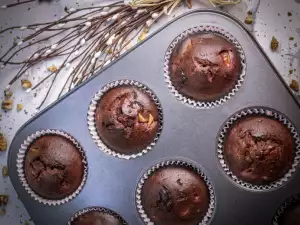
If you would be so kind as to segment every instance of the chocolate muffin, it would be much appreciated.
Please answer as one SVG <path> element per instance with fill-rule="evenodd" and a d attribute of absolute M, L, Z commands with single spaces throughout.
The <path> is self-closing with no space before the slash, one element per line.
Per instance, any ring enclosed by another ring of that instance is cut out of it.
<path fill-rule="evenodd" d="M 75 218 L 73 222 L 71 222 L 71 225 L 124 225 L 120 218 L 109 213 L 101 211 L 89 211 Z"/>
<path fill-rule="evenodd" d="M 197 101 L 213 101 L 218 99 L 230 92 L 237 82 L 241 73 L 241 60 L 237 51 L 234 45 L 221 36 L 213 34 L 202 33 L 193 35 L 187 38 L 175 47 L 170 60 L 170 79 L 173 85 L 178 92 L 187 97 Z"/>
<path fill-rule="evenodd" d="M 279 218 L 279 225 L 300 225 L 300 201 L 297 201 L 291 205 L 285 210 L 283 215 Z"/>
<path fill-rule="evenodd" d="M 29 185 L 38 195 L 47 199 L 62 199 L 70 195 L 76 191 L 81 184 L 84 174 L 84 166 L 82 156 L 80 152 L 71 140 L 59 135 L 47 134 L 36 139 L 29 147 L 26 154 L 24 167 L 26 180 Z"/>
<path fill-rule="evenodd" d="M 185 167 L 172 165 L 174 166 L 168 166 L 157 170 L 146 180 L 142 188 L 141 198 L 144 209 L 149 219 L 156 225 L 193 225 L 198 224 L 201 222 L 208 210 L 210 198 L 208 189 L 202 177 L 193 170 Z"/>
<path fill-rule="evenodd" d="M 282 177 L 290 169 L 293 162 L 294 154 L 294 144 L 292 134 L 286 126 L 277 120 L 263 116 L 248 116 L 237 121 L 230 130 L 226 139 L 224 149 L 224 154 L 226 162 L 233 174 L 242 180 L 256 185 L 268 184 Z"/>
<path fill-rule="evenodd" d="M 159 113 L 156 105 L 153 99 L 146 93 L 137 87 L 133 86 L 121 86 L 112 89 L 105 93 L 97 105 L 95 119 L 98 133 L 103 142 L 113 151 L 124 154 L 135 154 L 146 148 L 154 139 L 159 128 Z"/>

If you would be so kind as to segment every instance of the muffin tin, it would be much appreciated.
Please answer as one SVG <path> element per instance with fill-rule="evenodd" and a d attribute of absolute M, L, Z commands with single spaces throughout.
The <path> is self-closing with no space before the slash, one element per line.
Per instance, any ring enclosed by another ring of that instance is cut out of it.
<path fill-rule="evenodd" d="M 128 224 L 137 225 L 144 224 L 136 204 L 136 193 L 140 180 L 151 167 L 166 161 L 178 160 L 190 162 L 203 170 L 214 190 L 214 201 L 215 207 L 209 222 L 202 224 L 221 225 L 262 225 L 271 224 L 278 207 L 288 198 L 300 192 L 300 173 L 297 166 L 294 172 L 282 186 L 268 190 L 251 190 L 235 182 L 227 176 L 219 161 L 218 154 L 219 132 L 225 122 L 233 115 L 244 108 L 253 107 L 259 108 L 266 107 L 282 114 L 291 121 L 296 130 L 300 130 L 300 111 L 299 104 L 286 85 L 262 49 L 250 33 L 241 23 L 231 16 L 222 12 L 207 10 L 197 10 L 179 17 L 168 24 L 114 63 L 103 69 L 99 75 L 92 78 L 32 119 L 20 129 L 11 144 L 8 159 L 9 174 L 14 187 L 29 213 L 35 224 L 51 225 L 55 224 L 60 225 L 67 224 L 69 220 L 77 212 L 89 207 L 103 207 L 118 213 Z M 177 36 L 194 27 L 213 27 L 229 32 L 238 42 L 242 48 L 245 57 L 246 73 L 243 81 L 236 92 L 230 98 L 215 107 L 194 107 L 190 104 L 182 104 L 170 90 L 165 80 L 165 57 L 170 45 Z M 163 121 L 162 130 L 158 139 L 150 151 L 139 157 L 127 160 L 106 154 L 95 144 L 88 128 L 88 110 L 93 97 L 107 84 L 122 80 L 134 80 L 148 87 L 157 97 L 161 105 L 163 113 Z M 53 206 L 37 202 L 24 188 L 18 176 L 17 157 L 19 150 L 26 139 L 37 132 L 49 129 L 60 130 L 69 134 L 81 145 L 86 155 L 88 164 L 88 174 L 86 182 L 81 191 L 77 196 L 64 204 Z"/>

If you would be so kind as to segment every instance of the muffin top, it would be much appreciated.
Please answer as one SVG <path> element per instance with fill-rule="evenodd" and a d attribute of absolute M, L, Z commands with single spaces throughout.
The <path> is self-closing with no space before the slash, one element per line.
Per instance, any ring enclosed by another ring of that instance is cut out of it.
<path fill-rule="evenodd" d="M 156 105 L 153 99 L 149 95 L 138 88 L 133 86 L 120 86 L 112 89 L 105 93 L 97 105 L 95 119 L 98 133 L 103 142 L 113 151 L 124 154 L 135 154 L 141 151 L 149 145 L 154 139 L 157 133 L 159 126 L 159 113 Z"/>
<path fill-rule="evenodd" d="M 294 143 L 291 133 L 287 127 L 277 120 L 262 116 L 250 116 L 239 120 L 233 125 L 228 134 L 225 142 L 224 151 L 224 155 L 228 165 L 232 172 L 240 179 L 253 184 L 267 184 L 280 178 L 288 171 L 292 164 L 294 156 Z"/>
<path fill-rule="evenodd" d="M 207 186 L 200 175 L 193 170 L 185 167 L 177 166 L 167 166 L 156 171 L 146 180 L 142 188 L 142 204 L 148 217 L 156 225 L 194 225 L 200 223 L 207 212 L 209 207 L 209 200 L 210 198 Z"/>
<path fill-rule="evenodd" d="M 61 199 L 70 195 L 75 192 L 80 185 L 82 181 L 84 173 L 84 165 L 82 161 L 82 155 L 75 145 L 68 139 L 59 135 L 45 135 L 35 139 L 26 152 L 24 169 L 27 181 L 30 187 L 40 196 L 49 199 Z"/>
<path fill-rule="evenodd" d="M 241 64 L 239 55 L 234 45 L 219 35 L 203 33 L 205 34 L 196 34 L 187 38 L 177 45 L 172 53 L 170 61 L 170 78 L 174 86 L 178 92 L 185 96 L 198 101 L 213 101 L 218 99 L 230 92 L 235 85 L 241 72 Z"/>
<path fill-rule="evenodd" d="M 115 216 L 105 212 L 97 211 L 89 211 L 77 217 L 71 224 L 72 225 L 124 225 L 122 221 L 120 221 L 120 219 Z"/>

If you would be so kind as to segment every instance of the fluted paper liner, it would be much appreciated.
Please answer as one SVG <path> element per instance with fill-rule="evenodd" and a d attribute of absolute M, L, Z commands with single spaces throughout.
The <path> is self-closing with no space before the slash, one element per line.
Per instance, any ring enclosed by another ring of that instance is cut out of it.
<path fill-rule="evenodd" d="M 156 171 L 161 168 L 166 167 L 173 165 L 181 167 L 186 167 L 191 169 L 201 176 L 201 177 L 206 184 L 206 185 L 208 189 L 210 198 L 209 202 L 209 206 L 207 211 L 201 222 L 197 225 L 207 225 L 212 217 L 215 207 L 215 197 L 214 190 L 207 176 L 197 167 L 193 164 L 185 161 L 179 160 L 169 160 L 156 164 L 146 171 L 142 177 L 141 178 L 137 186 L 136 195 L 136 206 L 141 218 L 146 225 L 154 225 L 154 224 L 148 216 L 143 207 L 142 203 L 142 199 L 141 195 L 143 186 L 146 180 Z"/>
<path fill-rule="evenodd" d="M 141 83 L 133 80 L 118 80 L 104 86 L 102 89 L 95 94 L 89 106 L 88 115 L 88 128 L 91 136 L 94 141 L 101 150 L 105 153 L 112 156 L 124 159 L 130 159 L 135 158 L 141 156 L 151 150 L 154 146 L 159 138 L 162 129 L 163 119 L 163 115 L 161 106 L 158 99 L 154 93 L 147 87 Z M 118 87 L 124 86 L 125 85 L 133 86 L 138 88 L 150 96 L 153 100 L 157 107 L 159 115 L 159 127 L 156 135 L 151 143 L 144 149 L 140 150 L 140 152 L 135 154 L 125 154 L 119 153 L 109 148 L 101 139 L 98 133 L 96 126 L 95 115 L 98 102 L 99 102 L 104 94 L 111 89 Z"/>
<path fill-rule="evenodd" d="M 221 28 L 215 26 L 207 25 L 200 26 L 194 27 L 185 31 L 176 37 L 172 42 L 167 51 L 165 55 L 164 64 L 164 73 L 165 81 L 169 89 L 174 96 L 180 101 L 192 107 L 204 109 L 209 108 L 213 108 L 224 103 L 233 97 L 241 86 L 244 81 L 244 78 L 246 74 L 246 68 L 245 55 L 243 50 L 241 46 L 234 36 L 228 32 Z M 170 76 L 170 61 L 172 53 L 174 49 L 180 42 L 186 38 L 195 34 L 200 34 L 202 33 L 210 33 L 222 36 L 234 45 L 239 55 L 241 62 L 241 72 L 237 81 L 231 91 L 218 99 L 211 101 L 198 101 L 183 95 L 173 86 Z"/>
<path fill-rule="evenodd" d="M 90 207 L 81 210 L 77 212 L 69 219 L 68 224 L 68 225 L 72 225 L 72 222 L 74 222 L 74 220 L 84 214 L 92 211 L 93 212 L 101 212 L 106 213 L 113 216 L 119 220 L 123 225 L 128 225 L 124 219 L 119 215 L 115 212 L 109 209 L 102 207 Z"/>
<path fill-rule="evenodd" d="M 298 133 L 296 129 L 290 121 L 283 115 L 275 110 L 264 107 L 254 107 L 252 108 L 247 108 L 240 111 L 236 113 L 227 120 L 219 132 L 217 148 L 217 155 L 221 165 L 227 175 L 236 183 L 246 188 L 254 190 L 265 191 L 269 190 L 274 189 L 283 185 L 290 179 L 297 169 L 300 159 L 300 141 Z M 280 122 L 286 126 L 290 131 L 294 141 L 295 145 L 294 161 L 291 167 L 283 177 L 278 180 L 266 185 L 255 185 L 241 180 L 234 175 L 228 166 L 225 161 L 224 152 L 223 153 L 224 144 L 228 130 L 229 132 L 232 126 L 236 121 L 250 115 L 262 115 L 276 120 Z"/>
<path fill-rule="evenodd" d="M 68 134 L 62 131 L 58 130 L 46 129 L 48 130 L 42 130 L 35 133 L 28 137 L 21 146 L 17 155 L 17 170 L 19 179 L 22 185 L 30 196 L 40 203 L 47 205 L 60 205 L 70 201 L 76 197 L 80 192 L 83 188 L 86 182 L 87 178 L 88 170 L 88 166 L 86 156 L 82 148 L 78 142 L 72 137 Z M 83 177 L 81 183 L 75 192 L 68 196 L 62 199 L 56 199 L 54 200 L 48 199 L 38 195 L 30 186 L 27 182 L 24 169 L 24 164 L 26 153 L 28 149 L 32 142 L 41 137 L 45 135 L 57 135 L 65 137 L 69 140 L 76 146 L 82 157 L 82 161 L 84 165 L 84 172 Z"/>
<path fill-rule="evenodd" d="M 272 225 L 280 225 L 279 222 L 280 217 L 284 214 L 285 210 L 290 206 L 295 203 L 298 202 L 300 203 L 300 194 L 298 194 L 296 195 L 291 197 L 286 200 L 278 209 L 275 214 L 273 218 Z"/>

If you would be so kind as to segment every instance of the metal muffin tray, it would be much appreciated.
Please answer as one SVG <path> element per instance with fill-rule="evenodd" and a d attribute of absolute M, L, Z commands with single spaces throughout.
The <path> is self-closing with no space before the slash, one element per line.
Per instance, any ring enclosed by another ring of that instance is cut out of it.
<path fill-rule="evenodd" d="M 137 209 L 135 200 L 137 186 L 141 177 L 151 166 L 166 160 L 181 160 L 193 163 L 201 168 L 210 181 L 215 193 L 215 208 L 209 224 L 214 225 L 265 225 L 272 224 L 272 219 L 278 207 L 288 198 L 300 192 L 300 171 L 296 171 L 290 179 L 280 187 L 269 190 L 253 190 L 235 183 L 224 171 L 219 161 L 218 154 L 218 137 L 219 131 L 227 119 L 241 109 L 249 107 L 267 107 L 280 112 L 292 122 L 296 129 L 300 131 L 300 110 L 299 105 L 260 46 L 251 34 L 241 23 L 231 16 L 222 12 L 207 10 L 197 10 L 184 15 L 177 18 L 155 33 L 128 53 L 115 62 L 103 69 L 99 75 L 92 78 L 62 98 L 25 124 L 18 132 L 11 144 L 8 158 L 9 174 L 14 187 L 36 225 L 64 225 L 78 211 L 86 207 L 101 206 L 114 211 L 124 218 L 129 225 L 140 225 L 144 224 Z M 201 26 L 207 25 L 222 28 L 232 34 L 244 51 L 246 66 L 246 75 L 242 84 L 234 95 L 224 103 L 212 108 L 202 108 L 192 107 L 179 101 L 169 89 L 164 77 L 164 63 L 165 55 L 170 44 L 175 38 L 189 28 Z M 157 142 L 151 150 L 142 156 L 128 160 L 108 155 L 99 149 L 92 139 L 88 128 L 87 115 L 90 103 L 94 95 L 105 85 L 114 81 L 123 79 L 135 80 L 149 87 L 159 99 L 163 112 L 163 125 L 161 134 Z M 40 203 L 29 195 L 19 180 L 17 169 L 17 155 L 21 145 L 27 137 L 39 130 L 54 129 L 61 130 L 71 135 L 79 142 L 86 154 L 88 165 L 88 175 L 86 183 L 78 196 L 66 203 L 56 206 L 51 206 Z"/>

